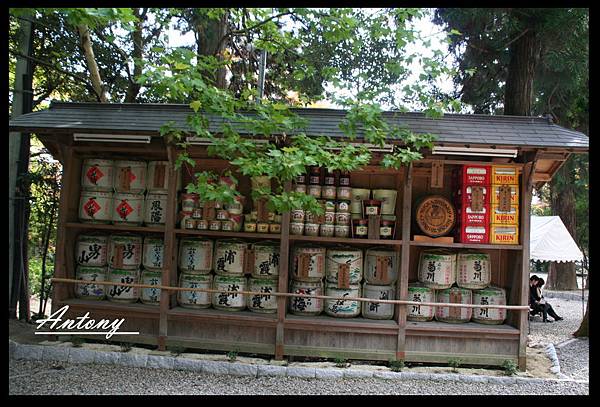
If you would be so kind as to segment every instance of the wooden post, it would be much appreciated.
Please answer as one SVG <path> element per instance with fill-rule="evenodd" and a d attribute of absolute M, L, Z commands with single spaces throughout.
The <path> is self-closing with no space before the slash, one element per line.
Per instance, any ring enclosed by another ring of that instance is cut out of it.
<path fill-rule="evenodd" d="M 289 234 L 290 212 L 284 212 L 282 215 L 280 247 L 279 274 L 278 289 L 279 292 L 288 292 L 289 248 Z M 277 311 L 277 325 L 276 332 L 275 355 L 275 360 L 282 360 L 284 356 L 284 326 L 285 322 L 287 297 L 278 297 L 277 302 L 278 306 Z M 288 181 L 284 186 L 284 191 L 288 192 L 291 191 L 291 182 Z"/>
<path fill-rule="evenodd" d="M 175 170 L 174 166 L 176 157 L 173 147 L 167 145 L 169 164 L 168 175 L 169 179 L 164 238 L 164 251 L 162 279 L 162 285 L 167 286 L 177 286 L 177 264 L 174 260 L 176 257 L 176 237 L 174 232 L 176 220 L 178 200 L 177 199 L 177 179 L 181 170 Z M 158 345 L 158 349 L 162 351 L 166 350 L 166 341 L 168 334 L 168 313 L 172 304 L 176 303 L 176 293 L 161 290 L 159 329 L 157 341 Z"/>
<path fill-rule="evenodd" d="M 401 300 L 406 300 L 408 296 L 408 292 L 410 243 L 411 221 L 412 199 L 412 176 L 413 166 L 411 162 L 405 170 L 404 174 L 404 178 L 402 212 L 402 239 L 399 274 L 397 290 L 397 298 Z M 406 306 L 401 305 L 397 307 L 397 312 L 398 317 L 397 322 L 399 327 L 396 356 L 396 360 L 405 359 L 406 320 L 407 313 Z"/>
<path fill-rule="evenodd" d="M 529 278 L 530 236 L 530 213 L 533 182 L 533 176 L 535 172 L 535 165 L 536 159 L 532 162 L 529 162 L 524 168 L 522 178 L 521 193 L 523 206 L 520 208 L 521 214 L 521 230 L 520 237 L 522 244 L 521 270 L 521 276 L 519 294 L 519 305 L 528 305 L 528 290 L 527 290 Z M 518 364 L 520 370 L 526 371 L 526 359 L 528 312 L 521 311 L 518 318 L 519 324 L 519 334 L 520 340 L 519 345 Z M 517 269 L 516 274 L 520 273 Z"/>

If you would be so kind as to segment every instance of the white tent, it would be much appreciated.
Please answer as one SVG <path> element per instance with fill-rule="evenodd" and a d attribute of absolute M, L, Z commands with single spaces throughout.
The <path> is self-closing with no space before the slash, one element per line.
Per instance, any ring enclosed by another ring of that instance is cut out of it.
<path fill-rule="evenodd" d="M 530 259 L 534 260 L 563 262 L 582 261 L 583 255 L 559 216 L 531 216 L 530 239 Z"/>

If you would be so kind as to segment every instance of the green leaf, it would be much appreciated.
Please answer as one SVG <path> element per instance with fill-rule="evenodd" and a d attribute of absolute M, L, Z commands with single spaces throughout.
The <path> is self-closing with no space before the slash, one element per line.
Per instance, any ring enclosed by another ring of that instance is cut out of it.
<path fill-rule="evenodd" d="M 197 100 L 190 103 L 190 107 L 197 113 L 201 106 L 202 106 L 202 102 L 198 100 Z"/>

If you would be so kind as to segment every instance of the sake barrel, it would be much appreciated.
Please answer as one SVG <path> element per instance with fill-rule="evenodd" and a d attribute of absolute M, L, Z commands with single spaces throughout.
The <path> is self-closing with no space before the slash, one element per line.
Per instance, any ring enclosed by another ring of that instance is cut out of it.
<path fill-rule="evenodd" d="M 94 235 L 80 235 L 77 239 L 75 249 L 75 254 L 77 263 L 83 266 L 102 267 L 107 265 L 108 240 L 108 236 Z"/>
<path fill-rule="evenodd" d="M 143 247 L 143 251 L 142 262 L 144 269 L 148 270 L 157 271 L 161 271 L 163 267 L 164 257 L 164 242 L 163 238 L 147 236 L 144 240 Z"/>
<path fill-rule="evenodd" d="M 166 212 L 168 196 L 166 194 L 148 193 L 146 196 L 144 206 L 144 223 L 148 225 L 164 225 L 166 221 Z"/>
<path fill-rule="evenodd" d="M 85 284 L 75 284 L 75 295 L 77 298 L 94 300 L 100 300 L 104 299 L 106 294 L 104 285 L 98 284 L 89 283 Z M 101 281 L 107 281 L 107 267 L 102 267 L 78 266 L 76 272 L 76 280 Z"/>
<path fill-rule="evenodd" d="M 351 208 L 351 213 L 356 213 L 363 214 L 362 201 L 367 200 L 370 198 L 370 189 L 352 188 L 351 195 L 352 195 Z"/>
<path fill-rule="evenodd" d="M 140 291 L 141 292 L 140 297 L 141 302 L 145 304 L 159 305 L 160 301 L 161 293 L 161 288 L 141 288 Z M 162 272 L 158 271 L 144 270 L 141 274 L 141 283 L 148 285 L 157 286 L 161 285 L 162 281 Z"/>
<path fill-rule="evenodd" d="M 436 302 L 435 291 L 421 283 L 413 283 L 408 285 L 408 300 L 416 302 Z M 410 321 L 430 321 L 434 318 L 435 312 L 435 306 L 417 305 L 407 305 L 407 319 Z"/>
<path fill-rule="evenodd" d="M 456 282 L 456 255 L 445 251 L 440 250 L 438 251 L 423 251 L 420 256 L 418 280 L 428 287 L 435 289 L 444 289 L 449 288 Z"/>
<path fill-rule="evenodd" d="M 373 192 L 373 200 L 379 200 L 382 202 L 381 207 L 381 215 L 394 215 L 396 208 L 396 203 L 397 191 L 388 189 L 374 189 Z"/>
<path fill-rule="evenodd" d="M 326 248 L 313 246 L 297 246 L 294 250 L 294 264 L 292 276 L 295 279 L 301 281 L 309 281 L 313 282 L 320 281 L 325 275 L 325 266 Z"/>
<path fill-rule="evenodd" d="M 112 267 L 118 269 L 137 269 L 140 267 L 142 258 L 142 237 L 134 235 L 111 235 L 109 239 L 108 264 Z"/>
<path fill-rule="evenodd" d="M 113 185 L 115 192 L 126 193 L 139 194 L 144 192 L 146 187 L 146 178 L 147 164 L 143 161 L 135 161 L 115 160 L 114 165 L 114 170 L 115 172 Z"/>
<path fill-rule="evenodd" d="M 398 277 L 399 257 L 398 252 L 381 247 L 379 248 L 373 248 L 366 250 L 365 257 L 364 275 L 367 283 L 374 285 L 390 285 L 395 283 Z"/>
<path fill-rule="evenodd" d="M 277 313 L 277 297 L 270 293 L 277 292 L 278 282 L 278 278 L 249 278 L 248 284 L 249 286 L 249 291 L 264 293 L 262 294 L 247 295 L 247 306 L 250 311 L 262 313 Z"/>
<path fill-rule="evenodd" d="M 216 274 L 223 275 L 244 275 L 244 261 L 247 249 L 247 243 L 240 240 L 232 239 L 230 240 L 217 240 L 215 243 L 214 268 Z"/>
<path fill-rule="evenodd" d="M 270 278 L 279 275 L 279 267 L 280 247 L 277 242 L 265 241 L 266 242 L 257 243 L 252 246 L 254 254 L 254 265 L 252 271 L 252 276 L 256 278 Z"/>
<path fill-rule="evenodd" d="M 472 316 L 472 308 L 466 308 L 442 306 L 437 306 L 436 309 L 435 319 L 439 321 L 453 323 L 462 323 L 469 322 Z M 436 298 L 437 302 L 443 303 L 472 304 L 472 294 L 471 290 L 458 287 L 452 287 L 452 288 L 436 291 Z"/>
<path fill-rule="evenodd" d="M 482 289 L 488 286 L 491 281 L 491 267 L 489 254 L 483 253 L 459 253 L 457 256 L 457 275 L 456 282 L 459 287 L 471 289 Z"/>
<path fill-rule="evenodd" d="M 114 161 L 112 160 L 91 158 L 83 161 L 81 176 L 81 185 L 83 190 L 90 191 L 96 191 L 113 192 L 113 173 Z"/>
<path fill-rule="evenodd" d="M 290 304 L 289 308 L 291 313 L 295 315 L 312 316 L 321 314 L 324 306 L 324 302 L 322 298 L 299 297 L 290 297 Z M 323 286 L 321 280 L 313 282 L 302 281 L 296 280 L 292 280 L 290 284 L 290 293 L 306 295 L 323 295 Z"/>
<path fill-rule="evenodd" d="M 431 237 L 437 237 L 446 235 L 450 233 L 455 224 L 456 218 L 456 211 L 450 200 L 442 196 L 434 195 L 420 199 L 416 206 L 416 222 L 422 232 Z"/>
<path fill-rule="evenodd" d="M 506 305 L 506 291 L 502 288 L 490 286 L 484 289 L 478 290 L 473 290 L 473 304 L 486 305 Z M 497 325 L 503 324 L 506 318 L 507 309 L 485 308 L 474 308 L 473 311 L 472 320 L 477 323 Z"/>
<path fill-rule="evenodd" d="M 383 320 L 392 319 L 394 315 L 394 304 L 374 302 L 362 302 L 362 316 L 369 319 L 374 319 Z M 384 300 L 395 300 L 396 285 L 372 285 L 364 282 L 363 287 L 362 296 L 365 298 L 379 299 Z"/>
<path fill-rule="evenodd" d="M 147 168 L 147 183 L 146 188 L 149 193 L 168 194 L 169 174 L 169 161 L 149 161 Z M 182 182 L 181 171 L 178 176 L 176 189 L 181 191 Z"/>
<path fill-rule="evenodd" d="M 248 285 L 247 278 L 242 276 L 216 275 L 213 281 L 213 289 L 221 291 L 212 294 L 212 304 L 214 308 L 232 311 L 239 311 L 246 308 L 247 296 L 246 294 L 239 294 L 238 291 L 247 291 Z"/>
<path fill-rule="evenodd" d="M 211 306 L 212 294 L 208 292 L 194 291 L 178 291 L 177 296 L 177 301 L 180 306 L 187 308 L 207 308 Z M 213 284 L 213 276 L 210 274 L 194 274 L 185 272 L 181 272 L 179 280 L 179 287 L 184 288 L 194 288 L 211 289 Z"/>
<path fill-rule="evenodd" d="M 184 272 L 199 274 L 209 274 L 212 267 L 213 261 L 213 241 L 208 239 L 196 238 L 184 238 L 180 240 L 178 262 L 179 269 Z"/>
<path fill-rule="evenodd" d="M 107 297 L 110 301 L 132 303 L 138 302 L 139 296 L 139 288 L 117 285 L 109 285 L 107 288 Z M 109 267 L 108 276 L 108 281 L 112 282 L 132 284 L 139 284 L 140 273 L 139 269 L 129 270 Z"/>
<path fill-rule="evenodd" d="M 324 306 L 325 313 L 331 316 L 339 318 L 351 318 L 360 315 L 361 308 L 359 301 L 348 300 L 344 300 L 345 297 L 352 298 L 360 297 L 361 290 L 358 284 L 349 286 L 349 288 L 338 288 L 338 285 L 333 283 L 326 283 L 325 296 L 332 296 L 341 298 L 339 299 L 325 299 Z"/>
<path fill-rule="evenodd" d="M 142 225 L 144 218 L 144 194 L 118 193 L 114 193 L 113 214 L 112 219 L 114 224 Z"/>
<path fill-rule="evenodd" d="M 362 250 L 349 247 L 343 247 L 339 248 L 326 249 L 326 278 L 327 282 L 334 283 L 341 287 L 347 287 L 351 284 L 355 285 L 361 282 L 363 275 L 363 254 Z"/>
<path fill-rule="evenodd" d="M 86 223 L 110 223 L 112 219 L 113 201 L 113 192 L 89 191 L 81 191 L 78 215 L 80 221 Z"/>

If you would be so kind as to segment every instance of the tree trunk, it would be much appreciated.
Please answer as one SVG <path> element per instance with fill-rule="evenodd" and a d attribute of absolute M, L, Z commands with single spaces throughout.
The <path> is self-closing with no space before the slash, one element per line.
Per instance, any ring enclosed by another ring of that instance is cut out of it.
<path fill-rule="evenodd" d="M 194 29 L 196 34 L 197 50 L 198 55 L 214 56 L 219 60 L 223 60 L 223 51 L 225 50 L 226 42 L 222 40 L 226 35 L 228 16 L 225 12 L 218 20 L 212 19 L 206 16 L 197 16 L 195 20 Z M 206 73 L 213 79 L 217 87 L 223 89 L 226 87 L 226 70 L 223 66 L 214 73 Z"/>
<path fill-rule="evenodd" d="M 87 25 L 79 25 L 77 28 L 80 38 L 82 48 L 84 52 L 88 69 L 94 90 L 100 102 L 107 103 L 108 101 L 104 91 L 104 88 L 94 54 L 89 31 Z"/>
<path fill-rule="evenodd" d="M 510 60 L 508 68 L 508 74 L 505 87 L 504 115 L 515 115 L 530 116 L 531 114 L 533 91 L 533 83 L 536 66 L 539 60 L 540 50 L 541 46 L 536 34 L 532 29 L 530 29 L 510 45 L 509 52 Z"/>
<path fill-rule="evenodd" d="M 52 232 L 54 219 L 55 206 L 53 204 L 50 210 L 49 217 L 47 225 L 44 236 L 43 247 L 42 261 L 41 278 L 41 283 L 39 303 L 38 316 L 42 316 L 43 315 L 45 299 L 45 291 L 46 269 L 46 263 L 48 252 L 50 240 L 50 236 Z"/>
<path fill-rule="evenodd" d="M 134 67 L 132 80 L 128 87 L 125 99 L 125 103 L 135 103 L 141 87 L 140 83 L 134 82 L 142 75 L 142 63 L 141 59 L 143 56 L 143 48 L 144 48 L 142 31 L 144 22 L 146 18 L 146 13 L 142 14 L 140 9 L 134 9 L 133 13 L 138 19 L 138 21 L 134 23 L 135 29 L 131 34 L 131 36 L 133 43 L 133 50 L 132 55 Z"/>
<path fill-rule="evenodd" d="M 553 214 L 559 216 L 572 237 L 577 237 L 576 228 L 575 195 L 571 178 L 570 163 L 565 163 L 560 169 L 551 183 L 551 203 Z M 575 262 L 559 263 L 552 262 L 549 269 L 548 276 L 547 288 L 557 290 L 574 290 L 578 289 Z"/>
<path fill-rule="evenodd" d="M 574 334 L 573 332 L 573 336 L 578 337 L 589 337 L 589 325 L 588 321 L 589 307 L 589 297 L 588 295 L 588 300 L 587 302 L 585 314 L 583 319 L 578 329 Z"/>

